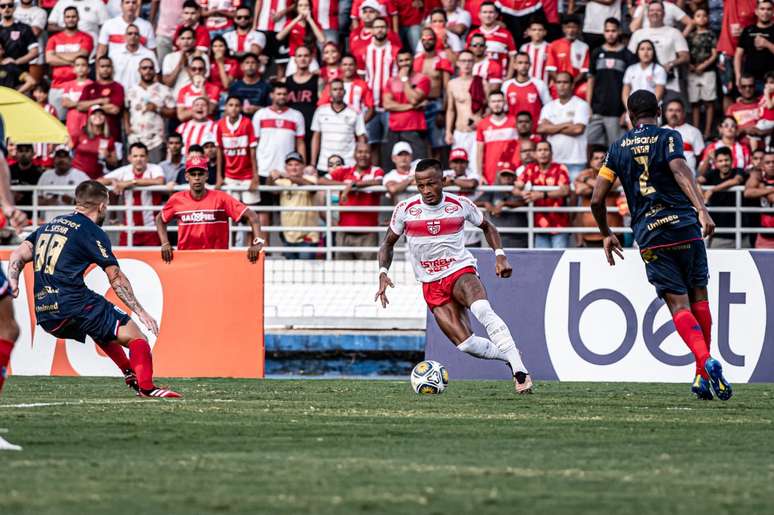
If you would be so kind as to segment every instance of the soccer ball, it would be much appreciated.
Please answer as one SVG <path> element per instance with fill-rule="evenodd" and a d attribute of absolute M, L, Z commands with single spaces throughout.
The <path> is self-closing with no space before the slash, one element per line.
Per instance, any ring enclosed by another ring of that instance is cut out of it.
<path fill-rule="evenodd" d="M 417 364 L 411 372 L 411 385 L 416 394 L 442 394 L 448 385 L 448 372 L 446 368 L 438 362 L 430 360 L 426 360 Z"/>

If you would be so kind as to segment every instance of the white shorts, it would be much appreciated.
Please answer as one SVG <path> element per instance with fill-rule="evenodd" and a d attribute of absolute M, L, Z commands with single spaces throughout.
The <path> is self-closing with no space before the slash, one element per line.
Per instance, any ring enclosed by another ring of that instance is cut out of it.
<path fill-rule="evenodd" d="M 699 74 L 689 73 L 688 78 L 688 95 L 690 103 L 695 103 L 700 101 L 709 102 L 717 100 L 716 81 L 716 74 L 714 70 L 710 70 Z"/>
<path fill-rule="evenodd" d="M 247 205 L 254 205 L 260 203 L 261 197 L 260 192 L 244 191 L 228 191 L 232 196 Z M 231 187 L 240 187 L 249 188 L 251 180 L 241 180 L 228 178 L 224 178 L 224 185 Z"/>

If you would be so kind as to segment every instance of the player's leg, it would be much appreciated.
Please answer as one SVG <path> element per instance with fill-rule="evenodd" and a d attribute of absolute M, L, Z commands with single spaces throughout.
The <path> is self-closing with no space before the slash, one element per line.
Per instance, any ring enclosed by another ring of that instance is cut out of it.
<path fill-rule="evenodd" d="M 701 327 L 705 342 L 707 346 L 707 350 L 711 355 L 711 338 L 712 318 L 709 305 L 708 296 L 708 292 L 706 286 L 696 287 L 689 290 L 689 298 L 691 305 L 691 311 Z M 708 378 L 704 369 L 697 366 L 696 374 Z"/>
<path fill-rule="evenodd" d="M 139 387 L 137 381 L 136 375 L 131 366 L 129 358 L 127 357 L 123 347 L 118 343 L 114 341 L 106 343 L 96 341 L 97 346 L 112 360 L 121 371 L 124 376 L 125 383 L 128 387 L 136 392 L 139 392 Z"/>
<path fill-rule="evenodd" d="M 453 299 L 441 306 L 437 306 L 432 309 L 433 315 L 441 330 L 458 349 L 475 357 L 483 359 L 495 359 L 508 362 L 506 358 L 502 355 L 496 345 L 486 338 L 479 337 L 473 334 L 468 317 L 467 309 Z"/>
<path fill-rule="evenodd" d="M 12 350 L 19 335 L 19 327 L 15 320 L 13 310 L 13 302 L 10 296 L 6 295 L 0 298 L 0 390 L 1 392 L 7 375 L 7 368 L 10 361 L 10 357 Z M 10 450 L 19 451 L 23 449 L 20 446 L 9 443 L 4 438 L 0 437 L 0 451 L 5 450 Z"/>
<path fill-rule="evenodd" d="M 495 344 L 507 361 L 512 370 L 517 391 L 521 393 L 531 393 L 532 382 L 528 371 L 521 358 L 520 352 L 517 348 L 509 330 L 506 324 L 493 310 L 487 298 L 485 289 L 478 276 L 472 273 L 465 273 L 456 280 L 452 292 L 455 300 L 469 309 L 486 330 L 490 340 Z"/>

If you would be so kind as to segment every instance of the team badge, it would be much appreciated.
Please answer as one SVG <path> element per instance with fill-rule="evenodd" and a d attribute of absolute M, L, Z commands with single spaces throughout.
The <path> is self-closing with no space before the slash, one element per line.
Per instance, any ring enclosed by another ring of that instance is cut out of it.
<path fill-rule="evenodd" d="M 615 60 L 613 59 L 605 59 L 605 63 L 607 68 L 610 69 L 614 68 L 615 64 Z"/>
<path fill-rule="evenodd" d="M 10 32 L 10 36 L 11 40 L 18 40 L 20 36 L 20 31 L 15 30 Z"/>
<path fill-rule="evenodd" d="M 427 228 L 428 232 L 432 235 L 436 235 L 440 232 L 441 228 L 441 224 L 440 220 L 432 220 L 427 222 Z"/>
<path fill-rule="evenodd" d="M 527 96 L 528 103 L 535 103 L 537 99 L 537 94 L 535 93 L 528 93 Z"/>
<path fill-rule="evenodd" d="M 108 97 L 109 96 L 111 92 L 110 89 L 106 89 L 108 88 L 101 90 L 101 96 L 106 97 Z"/>

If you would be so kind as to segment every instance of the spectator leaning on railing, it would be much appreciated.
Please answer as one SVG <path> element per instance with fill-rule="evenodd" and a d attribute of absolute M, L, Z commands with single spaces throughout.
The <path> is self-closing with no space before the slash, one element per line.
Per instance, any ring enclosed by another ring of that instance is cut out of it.
<path fill-rule="evenodd" d="M 763 157 L 761 169 L 752 171 L 745 187 L 744 196 L 749 199 L 755 199 L 760 201 L 760 206 L 765 210 L 760 217 L 760 228 L 774 229 L 774 152 L 768 150 Z M 762 233 L 757 235 L 755 243 L 755 248 L 762 249 L 774 249 L 774 233 Z"/>
<path fill-rule="evenodd" d="M 74 201 L 73 188 L 82 182 L 89 180 L 88 176 L 83 172 L 72 167 L 71 155 L 66 147 L 57 147 L 54 152 L 54 168 L 44 171 L 38 182 L 38 186 L 59 186 L 68 187 L 60 192 L 47 190 L 41 194 L 38 201 L 41 206 L 69 206 L 71 212 Z M 47 222 L 59 215 L 68 213 L 67 209 L 60 210 L 46 210 L 42 217 L 43 221 Z"/>
<path fill-rule="evenodd" d="M 734 168 L 732 164 L 732 153 L 729 147 L 721 147 L 714 151 L 714 166 L 696 180 L 702 186 L 712 186 L 704 191 L 704 201 L 710 209 L 714 207 L 736 207 L 736 193 L 727 191 L 731 188 L 743 184 L 744 180 L 742 169 Z M 735 233 L 716 232 L 709 241 L 709 248 L 735 248 Z M 727 212 L 713 212 L 712 216 L 717 228 L 734 228 L 736 224 L 736 214 Z"/>
<path fill-rule="evenodd" d="M 591 149 L 589 161 L 589 167 L 582 171 L 574 180 L 574 190 L 582 206 L 587 207 L 591 206 L 591 198 L 596 180 L 605 158 L 607 148 L 598 146 Z M 603 236 L 597 230 L 593 232 L 580 234 L 578 240 L 581 247 L 602 247 Z M 596 228 L 597 226 L 592 214 L 589 210 L 576 215 L 574 225 L 578 227 L 585 227 Z M 621 187 L 617 180 L 605 199 L 607 207 L 616 207 L 619 195 L 615 190 Z M 608 212 L 607 219 L 609 227 L 622 227 L 622 218 L 618 212 Z"/>

